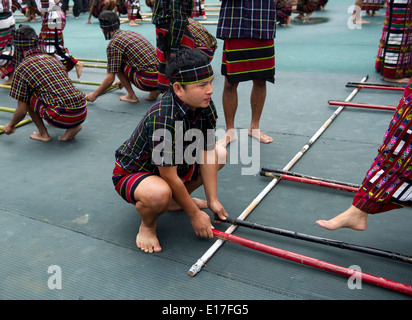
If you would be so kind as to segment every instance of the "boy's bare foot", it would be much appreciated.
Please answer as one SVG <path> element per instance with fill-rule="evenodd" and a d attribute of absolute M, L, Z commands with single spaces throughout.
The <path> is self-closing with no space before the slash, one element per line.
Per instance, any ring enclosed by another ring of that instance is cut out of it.
<path fill-rule="evenodd" d="M 349 228 L 355 230 L 362 231 L 366 229 L 367 225 L 367 218 L 368 214 L 360 210 L 353 206 L 352 205 L 349 209 L 332 219 L 327 221 L 325 220 L 319 220 L 315 222 L 320 226 L 328 230 L 335 230 L 341 228 Z"/>
<path fill-rule="evenodd" d="M 250 136 L 258 140 L 263 143 L 269 143 L 273 142 L 273 138 L 265 134 L 259 129 L 249 129 L 248 133 L 249 135 Z"/>
<path fill-rule="evenodd" d="M 33 132 L 30 136 L 31 139 L 36 140 L 42 141 L 45 142 L 51 141 L 51 137 L 47 134 L 42 135 L 38 132 Z"/>
<path fill-rule="evenodd" d="M 12 77 L 9 77 L 9 78 L 1 84 L 5 85 L 11 85 L 12 81 Z"/>
<path fill-rule="evenodd" d="M 351 19 L 352 19 L 354 24 L 360 24 L 358 25 L 366 24 L 370 24 L 370 21 L 363 20 L 362 18 L 356 18 L 356 16 L 352 16 Z"/>
<path fill-rule="evenodd" d="M 82 73 L 82 70 L 84 66 L 84 62 L 80 61 L 78 61 L 75 66 L 75 67 L 77 78 L 81 78 L 80 77 Z"/>
<path fill-rule="evenodd" d="M 135 22 L 134 20 L 131 20 L 129 23 L 130 26 L 140 26 L 140 24 Z"/>
<path fill-rule="evenodd" d="M 152 101 L 156 100 L 160 93 L 160 91 L 158 90 L 154 90 L 156 91 L 151 91 L 147 97 L 144 99 L 148 101 Z"/>
<path fill-rule="evenodd" d="M 384 77 L 384 79 L 383 77 L 384 81 L 397 83 L 408 83 L 410 79 L 411 78 L 405 78 L 395 79 Z"/>
<path fill-rule="evenodd" d="M 57 138 L 61 141 L 68 141 L 74 139 L 76 135 L 77 135 L 80 130 L 81 132 L 82 126 L 80 125 L 77 126 L 72 128 L 67 129 L 64 135 Z"/>
<path fill-rule="evenodd" d="M 130 95 L 124 95 L 126 96 L 121 96 L 120 99 L 122 101 L 135 103 L 139 102 L 139 100 L 136 96 L 134 97 L 128 96 Z"/>
<path fill-rule="evenodd" d="M 154 252 L 160 252 L 162 249 L 158 240 L 156 232 L 156 225 L 152 228 L 141 225 L 139 229 L 139 232 L 136 237 L 136 244 L 138 248 L 145 252 L 153 253 Z"/>

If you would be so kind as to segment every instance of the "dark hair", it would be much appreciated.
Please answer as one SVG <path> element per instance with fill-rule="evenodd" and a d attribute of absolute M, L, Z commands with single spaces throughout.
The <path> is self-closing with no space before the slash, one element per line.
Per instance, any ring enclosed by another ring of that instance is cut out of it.
<path fill-rule="evenodd" d="M 178 72 L 183 69 L 192 68 L 208 65 L 210 61 L 206 54 L 201 51 L 197 49 L 181 49 L 173 56 L 167 61 L 165 73 L 166 77 L 171 81 L 172 76 Z"/>
<path fill-rule="evenodd" d="M 32 39 L 33 38 L 37 37 L 36 31 L 30 26 L 28 25 L 19 25 L 18 31 L 23 37 Z"/>
<path fill-rule="evenodd" d="M 111 21 L 109 22 L 114 23 L 116 22 L 120 23 L 120 20 L 118 16 L 115 12 L 107 10 L 105 10 L 101 12 L 98 19 L 99 19 L 100 22 L 103 22 L 100 20 Z"/>

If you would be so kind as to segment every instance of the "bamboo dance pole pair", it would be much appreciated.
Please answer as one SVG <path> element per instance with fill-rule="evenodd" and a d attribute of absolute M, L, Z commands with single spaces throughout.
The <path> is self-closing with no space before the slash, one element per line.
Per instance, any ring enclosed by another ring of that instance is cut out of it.
<path fill-rule="evenodd" d="M 346 88 L 347 87 L 364 88 L 371 89 L 388 90 L 399 91 L 404 91 L 406 87 L 394 85 L 380 84 L 371 83 L 367 84 L 363 84 L 356 82 L 349 82 L 346 84 Z"/>
<path fill-rule="evenodd" d="M 402 254 L 370 247 L 362 246 L 356 244 L 352 244 L 337 240 L 314 236 L 301 233 L 297 232 L 269 226 L 252 222 L 245 221 L 228 217 L 224 220 L 221 220 L 216 217 L 214 218 L 219 220 L 219 221 L 249 228 L 287 237 L 301 240 L 339 248 L 344 249 L 355 251 L 367 254 L 404 262 L 408 263 L 412 263 L 412 257 Z"/>
<path fill-rule="evenodd" d="M 395 106 L 390 106 L 378 105 L 370 104 L 356 103 L 337 101 L 329 100 L 328 102 L 330 105 L 339 106 L 353 107 L 366 108 L 376 109 L 383 110 L 389 110 L 393 111 L 397 109 L 396 108 Z"/>
<path fill-rule="evenodd" d="M 412 287 L 408 285 L 386 279 L 351 269 L 332 264 L 318 259 L 302 255 L 292 252 L 276 248 L 230 234 L 213 229 L 214 236 L 222 240 L 226 240 L 258 251 L 266 253 L 288 260 L 296 262 L 313 267 L 336 274 L 348 277 L 354 277 L 364 282 L 376 285 L 380 287 L 399 292 L 408 295 L 412 295 Z"/>
<path fill-rule="evenodd" d="M 293 165 L 297 162 L 310 147 L 328 127 L 344 108 L 343 106 L 340 106 L 318 130 L 312 137 L 304 146 L 290 161 L 284 168 L 284 170 L 290 170 Z M 224 240 L 218 239 L 197 261 L 188 271 L 189 276 L 195 276 L 220 247 L 224 244 Z M 250 204 L 239 216 L 238 219 L 243 220 L 247 217 L 250 213 L 260 202 L 275 185 L 280 181 L 280 177 L 275 177 L 262 191 Z M 344 101 L 349 101 L 356 95 L 360 88 L 355 88 L 349 96 Z M 231 234 L 236 230 L 237 226 L 231 225 L 226 231 L 226 233 Z M 367 81 L 369 75 L 366 75 L 361 81 L 362 84 Z"/>
<path fill-rule="evenodd" d="M 360 187 L 355 185 L 350 185 L 347 183 L 339 182 L 331 180 L 324 179 L 313 177 L 306 177 L 302 175 L 292 175 L 284 173 L 271 172 L 270 170 L 266 170 L 263 167 L 260 173 L 261 176 L 274 177 L 272 178 L 279 177 L 284 180 L 288 180 L 303 183 L 310 184 L 342 190 L 356 193 Z"/>

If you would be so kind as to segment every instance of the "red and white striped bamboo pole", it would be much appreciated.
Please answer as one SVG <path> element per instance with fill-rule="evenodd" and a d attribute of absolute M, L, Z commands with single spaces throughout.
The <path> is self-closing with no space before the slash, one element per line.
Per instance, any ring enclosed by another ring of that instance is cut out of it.
<path fill-rule="evenodd" d="M 288 260 L 296 262 L 330 272 L 336 274 L 348 277 L 355 277 L 363 282 L 365 282 L 387 289 L 399 292 L 408 295 L 412 295 L 412 287 L 408 285 L 372 275 L 326 262 L 318 259 L 306 256 L 289 251 L 273 247 L 257 242 L 230 234 L 214 229 L 213 230 L 214 236 L 220 239 L 228 241 L 262 252 L 266 253 Z"/>

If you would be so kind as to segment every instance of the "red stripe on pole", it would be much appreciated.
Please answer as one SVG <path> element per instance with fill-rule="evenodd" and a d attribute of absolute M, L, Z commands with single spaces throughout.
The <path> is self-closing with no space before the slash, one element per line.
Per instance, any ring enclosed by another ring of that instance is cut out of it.
<path fill-rule="evenodd" d="M 334 183 L 326 182 L 307 178 L 291 176 L 289 175 L 281 174 L 280 176 L 282 179 L 287 180 L 304 183 L 327 187 L 356 193 L 359 189 L 354 187 L 347 186 L 341 185 Z"/>
<path fill-rule="evenodd" d="M 331 105 L 342 106 L 354 107 L 367 108 L 377 109 L 388 110 L 396 110 L 397 108 L 398 107 L 391 106 L 377 105 L 369 104 L 355 103 L 339 101 L 333 101 L 331 100 L 327 102 Z"/>
<path fill-rule="evenodd" d="M 404 91 L 405 89 L 404 87 L 388 86 L 383 86 L 360 84 L 362 85 L 358 85 L 355 87 L 362 88 L 373 89 L 390 90 L 400 91 Z"/>
<path fill-rule="evenodd" d="M 270 254 L 278 257 L 296 262 L 323 270 L 336 274 L 348 277 L 356 277 L 362 281 L 379 286 L 380 287 L 395 291 L 409 295 L 412 295 L 412 287 L 408 285 L 392 281 L 387 279 L 364 273 L 351 269 L 332 264 L 324 261 L 292 252 L 276 248 L 247 239 L 243 238 L 214 229 L 212 229 L 214 236 L 255 250 Z"/>

